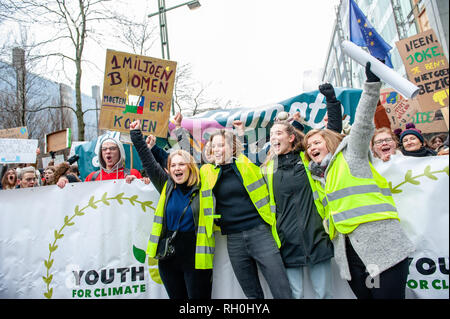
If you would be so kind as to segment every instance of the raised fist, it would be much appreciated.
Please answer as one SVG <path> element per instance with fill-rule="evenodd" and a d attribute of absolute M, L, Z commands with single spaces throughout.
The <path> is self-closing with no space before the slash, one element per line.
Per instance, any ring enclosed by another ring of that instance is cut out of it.
<path fill-rule="evenodd" d="M 332 102 L 336 101 L 336 98 L 334 88 L 331 83 L 326 83 L 319 85 L 319 90 L 326 98 L 327 102 Z"/>

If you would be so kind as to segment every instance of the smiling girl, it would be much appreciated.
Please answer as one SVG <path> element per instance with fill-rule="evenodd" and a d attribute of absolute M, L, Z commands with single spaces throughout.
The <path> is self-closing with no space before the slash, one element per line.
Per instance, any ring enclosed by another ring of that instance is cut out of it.
<path fill-rule="evenodd" d="M 394 132 L 393 134 L 392 129 L 385 127 L 376 129 L 374 134 L 371 140 L 371 146 L 374 157 L 381 159 L 384 162 L 389 161 L 392 155 L 402 154 L 398 148 L 398 139 Z"/>
<path fill-rule="evenodd" d="M 281 243 L 280 250 L 294 298 L 299 299 L 304 297 L 304 285 L 303 276 L 304 268 L 308 268 L 313 288 L 318 299 L 332 298 L 331 258 L 333 257 L 333 250 L 332 243 L 323 229 L 321 216 L 316 206 L 300 151 L 302 151 L 302 137 L 290 123 L 286 121 L 274 122 L 270 132 L 270 138 L 271 148 L 267 159 L 261 168 L 267 179 L 271 201 L 271 205 L 276 206 L 277 228 Z"/>
<path fill-rule="evenodd" d="M 280 244 L 276 228 L 275 214 L 269 202 L 269 195 L 267 187 L 259 167 L 254 164 L 241 152 L 243 148 L 237 136 L 230 131 L 221 129 L 210 135 L 211 154 L 210 158 L 215 164 L 204 164 L 200 170 L 201 183 L 200 198 L 200 211 L 199 226 L 206 230 L 202 237 L 202 242 L 214 244 L 214 223 L 220 226 L 222 234 L 227 236 L 227 250 L 233 270 L 240 285 L 247 298 L 263 299 L 264 295 L 258 275 L 258 266 L 267 282 L 273 297 L 286 299 L 292 297 L 287 277 L 279 251 Z M 204 257 L 212 268 L 212 254 Z"/>
<path fill-rule="evenodd" d="M 191 155 L 185 151 L 179 150 L 172 152 L 167 159 L 167 166 L 165 170 L 157 163 L 143 137 L 140 127 L 140 121 L 138 120 L 130 124 L 130 136 L 145 169 L 152 183 L 161 195 L 156 210 L 147 251 L 149 257 L 156 257 L 162 248 L 164 240 L 176 233 L 173 243 L 175 255 L 167 259 L 160 259 L 158 265 L 161 278 L 168 294 L 171 299 L 210 299 L 212 286 L 212 269 L 196 269 L 201 267 L 196 267 L 198 252 L 200 248 L 196 246 L 199 214 L 199 171 Z M 130 182 L 135 178 L 129 175 L 126 182 Z"/>
<path fill-rule="evenodd" d="M 324 210 L 324 226 L 334 244 L 335 259 L 342 278 L 348 280 L 350 286 L 357 298 L 372 299 L 384 299 L 389 298 L 404 299 L 406 282 L 408 273 L 408 257 L 415 249 L 401 227 L 393 198 L 387 181 L 372 166 L 369 155 L 369 142 L 374 130 L 373 119 L 379 97 L 381 84 L 379 78 L 370 71 L 370 62 L 366 66 L 367 80 L 355 114 L 355 120 L 350 135 L 345 138 L 329 130 L 312 130 L 305 136 L 304 145 L 307 155 L 305 159 L 309 164 L 311 186 L 318 194 Z"/>
<path fill-rule="evenodd" d="M 402 153 L 406 156 L 420 157 L 433 156 L 438 155 L 435 151 L 429 148 L 420 130 L 416 129 L 414 123 L 407 123 L 405 130 L 401 133 L 400 138 L 402 144 L 401 149 Z"/>

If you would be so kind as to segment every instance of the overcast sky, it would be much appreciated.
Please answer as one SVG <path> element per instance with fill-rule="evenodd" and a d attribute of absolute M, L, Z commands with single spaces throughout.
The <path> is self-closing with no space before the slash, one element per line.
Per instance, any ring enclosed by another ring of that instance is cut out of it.
<path fill-rule="evenodd" d="M 303 92 L 303 72 L 307 70 L 323 68 L 335 17 L 335 7 L 340 0 L 200 0 L 202 6 L 194 11 L 185 6 L 166 12 L 169 37 L 170 59 L 182 63 L 188 63 L 192 65 L 195 78 L 206 84 L 210 83 L 210 94 L 234 101 L 249 107 L 278 102 Z M 158 11 L 158 0 L 146 1 L 130 0 L 134 8 L 138 8 L 137 3 L 147 3 L 135 14 L 140 21 L 144 10 L 146 15 Z M 159 22 L 158 15 L 148 19 L 156 26 L 156 40 L 151 51 L 153 56 L 161 59 L 161 48 L 159 36 Z M 166 0 L 166 9 L 184 2 L 180 0 Z M 101 77 L 90 78 L 95 81 L 102 81 Z M 84 82 L 90 87 L 89 79 L 85 77 Z M 122 47 L 108 47 L 112 49 L 123 50 Z"/>
<path fill-rule="evenodd" d="M 193 77 L 205 85 L 210 85 L 209 92 L 211 96 L 233 101 L 240 106 L 251 107 L 279 102 L 302 93 L 304 80 L 308 84 L 308 79 L 303 78 L 304 71 L 323 68 L 335 18 L 335 7 L 340 0 L 200 0 L 202 6 L 195 10 L 189 10 L 187 6 L 177 8 L 166 13 L 168 25 L 170 54 L 171 59 L 181 64 L 188 63 L 192 65 Z M 90 96 L 92 85 L 103 86 L 103 81 L 106 49 L 130 52 L 127 48 L 114 40 L 101 42 L 102 50 L 94 46 L 85 46 L 85 58 L 96 62 L 98 68 L 90 68 L 86 66 L 83 70 L 82 91 Z M 156 58 L 161 58 L 158 15 L 147 19 L 147 15 L 158 11 L 158 0 L 121 0 L 129 3 L 125 8 L 127 14 L 135 15 L 137 21 L 147 21 L 155 27 L 155 41 L 149 55 Z M 186 0 L 166 0 L 166 9 L 188 1 Z M 42 28 L 33 28 L 38 38 Z M 8 32 L 4 24 L 3 31 Z M 62 82 L 68 81 L 53 78 Z"/>

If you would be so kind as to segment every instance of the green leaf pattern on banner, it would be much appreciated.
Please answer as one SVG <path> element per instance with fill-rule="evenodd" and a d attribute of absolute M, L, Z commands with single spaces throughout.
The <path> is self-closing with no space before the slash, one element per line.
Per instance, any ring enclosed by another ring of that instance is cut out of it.
<path fill-rule="evenodd" d="M 134 207 L 136 203 L 140 205 L 143 211 L 146 212 L 146 208 L 150 208 L 156 210 L 152 205 L 153 201 L 139 201 L 137 194 L 130 197 L 124 197 L 124 193 L 120 193 L 113 197 L 109 197 L 106 191 L 97 202 L 94 196 L 90 197 L 88 204 L 81 209 L 78 204 L 74 209 L 74 214 L 70 217 L 66 215 L 64 218 L 64 225 L 58 230 L 54 230 L 54 239 L 53 243 L 49 243 L 49 252 L 48 259 L 44 260 L 44 265 L 46 269 L 46 275 L 42 277 L 43 280 L 46 285 L 46 290 L 43 295 L 48 299 L 51 299 L 53 295 L 53 288 L 50 286 L 54 276 L 50 272 L 54 262 L 52 258 L 53 253 L 58 249 L 57 241 L 64 237 L 63 230 L 67 227 L 75 226 L 74 218 L 77 216 L 82 216 L 86 213 L 86 209 L 90 208 L 97 209 L 99 204 L 103 204 L 110 207 L 110 201 L 116 200 L 118 204 L 123 205 L 124 201 L 129 201 Z M 146 255 L 145 251 L 133 246 L 133 253 L 135 257 L 139 262 L 144 263 Z"/>

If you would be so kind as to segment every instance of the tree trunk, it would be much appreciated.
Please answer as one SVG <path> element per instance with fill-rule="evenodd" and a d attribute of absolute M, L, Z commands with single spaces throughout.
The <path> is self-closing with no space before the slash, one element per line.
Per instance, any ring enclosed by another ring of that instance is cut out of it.
<path fill-rule="evenodd" d="M 78 129 L 78 141 L 84 141 L 85 129 L 85 125 L 83 115 L 82 105 L 81 92 L 81 77 L 82 73 L 81 66 L 81 57 L 79 60 L 77 57 L 76 64 L 76 70 L 77 68 L 76 75 L 75 85 L 76 105 L 76 113 Z"/>

